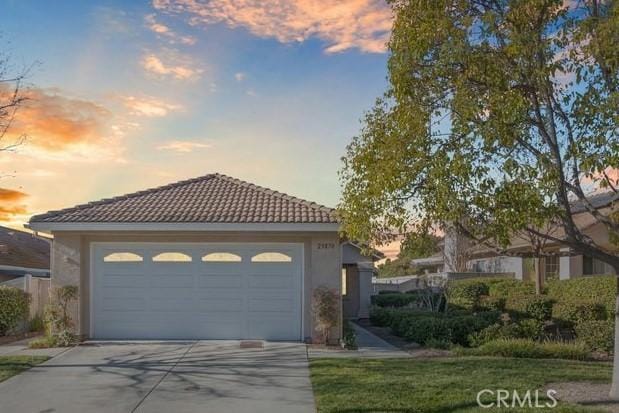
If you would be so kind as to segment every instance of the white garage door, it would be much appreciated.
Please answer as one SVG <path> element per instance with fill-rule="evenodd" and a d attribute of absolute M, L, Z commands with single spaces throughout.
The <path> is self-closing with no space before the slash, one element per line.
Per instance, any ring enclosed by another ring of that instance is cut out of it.
<path fill-rule="evenodd" d="M 301 340 L 301 333 L 303 248 L 301 244 L 210 244 L 100 243 L 93 247 L 93 271 L 91 283 L 91 336 L 101 339 L 238 339 Z"/>

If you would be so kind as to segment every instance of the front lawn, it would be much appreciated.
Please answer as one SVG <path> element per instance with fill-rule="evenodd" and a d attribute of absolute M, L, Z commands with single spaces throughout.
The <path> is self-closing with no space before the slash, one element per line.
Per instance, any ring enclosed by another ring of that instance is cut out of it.
<path fill-rule="evenodd" d="M 38 356 L 0 356 L 0 382 L 5 380 L 28 369 L 49 359 L 48 357 Z"/>
<path fill-rule="evenodd" d="M 415 359 L 316 359 L 311 361 L 311 377 L 319 412 L 412 412 L 435 413 L 443 412 L 518 411 L 522 409 L 483 409 L 478 406 L 476 400 L 478 392 L 484 389 L 518 391 L 521 395 L 527 390 L 534 391 L 549 383 L 575 381 L 610 382 L 612 367 L 610 363 L 572 361 L 474 357 L 457 358 Z M 540 409 L 555 412 L 590 412 L 594 410 L 561 404 L 553 409 Z M 482 398 L 483 403 L 493 399 L 487 396 Z"/>

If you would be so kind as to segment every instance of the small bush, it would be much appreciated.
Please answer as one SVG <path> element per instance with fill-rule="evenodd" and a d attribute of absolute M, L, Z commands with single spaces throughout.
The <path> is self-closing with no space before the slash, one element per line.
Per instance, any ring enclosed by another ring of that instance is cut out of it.
<path fill-rule="evenodd" d="M 614 320 L 594 320 L 579 323 L 575 326 L 575 330 L 578 342 L 582 343 L 591 351 L 612 353 L 614 349 Z"/>
<path fill-rule="evenodd" d="M 579 302 L 555 303 L 553 307 L 553 319 L 557 320 L 558 323 L 564 326 L 573 326 L 580 323 L 601 320 L 606 320 L 608 316 L 605 306 L 599 303 L 587 301 L 581 301 Z"/>
<path fill-rule="evenodd" d="M 565 280 L 558 280 L 548 281 L 546 285 L 547 295 L 559 303 L 563 303 L 569 305 L 573 303 L 592 302 L 598 303 L 604 306 L 609 318 L 614 317 L 615 307 L 616 283 L 616 276 L 594 276 L 592 277 L 584 277 Z"/>
<path fill-rule="evenodd" d="M 343 336 L 342 340 L 343 344 L 346 349 L 354 350 L 357 349 L 356 337 L 356 333 L 354 329 L 350 324 L 349 320 L 345 320 L 343 326 Z"/>
<path fill-rule="evenodd" d="M 421 317 L 412 315 L 393 322 L 392 327 L 394 334 L 402 336 L 408 340 L 425 346 L 429 341 L 434 340 L 447 341 L 454 344 L 465 346 L 469 346 L 469 336 L 497 322 L 498 318 L 497 313 L 490 312 L 470 315 L 458 316 L 452 316 L 440 315 Z"/>
<path fill-rule="evenodd" d="M 524 339 L 539 340 L 543 334 L 543 324 L 537 320 L 533 319 L 526 319 L 516 323 L 509 322 L 502 324 L 494 324 L 478 332 L 474 333 L 469 336 L 469 344 L 474 348 L 499 339 Z"/>
<path fill-rule="evenodd" d="M 507 298 L 513 296 L 526 296 L 535 295 L 535 284 L 532 282 L 516 280 L 517 279 L 496 278 L 494 279 L 489 279 L 485 280 L 489 289 L 489 296 L 494 297 L 500 297 Z"/>
<path fill-rule="evenodd" d="M 418 294 L 400 293 L 391 293 L 389 294 L 380 294 L 372 297 L 372 303 L 377 306 L 382 307 L 389 307 L 393 308 L 410 306 L 411 304 L 415 304 L 419 301 Z"/>
<path fill-rule="evenodd" d="M 320 334 L 322 342 L 328 344 L 330 343 L 331 334 L 331 330 L 337 326 L 339 321 L 340 296 L 338 291 L 324 286 L 322 286 L 315 289 L 313 293 L 312 307 L 315 323 L 315 329 Z"/>
<path fill-rule="evenodd" d="M 446 340 L 433 339 L 429 339 L 425 344 L 426 347 L 436 349 L 447 350 L 453 347 L 452 343 Z"/>
<path fill-rule="evenodd" d="M 486 310 L 494 311 L 498 311 L 502 312 L 505 311 L 506 303 L 506 297 L 499 297 L 483 296 L 480 300 L 479 306 Z"/>
<path fill-rule="evenodd" d="M 586 360 L 589 356 L 589 351 L 583 344 L 579 343 L 557 342 L 537 342 L 533 340 L 525 339 L 499 339 L 488 342 L 477 348 L 467 349 L 461 348 L 456 350 L 457 354 L 464 355 L 489 356 L 524 358 L 549 358 L 579 360 Z"/>
<path fill-rule="evenodd" d="M 73 345 L 78 340 L 74 333 L 75 324 L 71 316 L 69 308 L 72 303 L 77 300 L 79 291 L 77 286 L 69 285 L 52 288 L 50 293 L 51 299 L 50 303 L 46 306 L 45 315 L 45 320 L 47 324 L 47 333 L 49 341 L 54 343 L 54 346 L 61 346 L 61 347 Z"/>
<path fill-rule="evenodd" d="M 450 284 L 449 289 L 449 294 L 448 299 L 449 305 L 454 305 L 468 309 L 478 309 L 480 302 L 482 296 L 487 296 L 489 292 L 489 288 L 488 285 L 480 281 L 474 281 L 465 280 L 461 281 L 456 281 Z"/>
<path fill-rule="evenodd" d="M 540 321 L 549 321 L 552 317 L 553 300 L 545 296 L 521 296 L 515 295 L 507 298 L 505 309 L 517 318 L 533 318 Z"/>
<path fill-rule="evenodd" d="M 392 318 L 395 312 L 392 308 L 386 308 L 375 306 L 370 307 L 370 321 L 373 325 L 381 327 L 385 327 L 390 326 L 392 322 Z"/>
<path fill-rule="evenodd" d="M 18 326 L 20 322 L 27 320 L 29 311 L 29 306 L 30 298 L 28 294 L 17 288 L 12 287 L 0 286 L 0 336 L 3 336 L 10 332 Z"/>

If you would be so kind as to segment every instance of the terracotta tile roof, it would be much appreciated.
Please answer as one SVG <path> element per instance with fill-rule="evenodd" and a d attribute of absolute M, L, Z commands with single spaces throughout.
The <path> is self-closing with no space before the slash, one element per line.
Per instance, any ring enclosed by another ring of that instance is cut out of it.
<path fill-rule="evenodd" d="M 30 219 L 30 223 L 41 222 L 102 223 L 284 223 L 336 223 L 335 210 L 324 206 L 220 174 L 210 174 L 204 176 L 138 192 L 34 216 Z"/>

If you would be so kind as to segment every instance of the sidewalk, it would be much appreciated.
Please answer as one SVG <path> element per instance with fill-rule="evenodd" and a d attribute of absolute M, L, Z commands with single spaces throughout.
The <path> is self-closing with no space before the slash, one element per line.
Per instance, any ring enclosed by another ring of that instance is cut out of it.
<path fill-rule="evenodd" d="M 351 322 L 350 324 L 354 329 L 356 333 L 356 338 L 358 349 L 356 350 L 317 348 L 308 347 L 308 358 L 339 358 L 346 357 L 377 358 L 403 358 L 412 356 L 407 352 L 401 350 L 378 337 L 357 324 Z"/>

